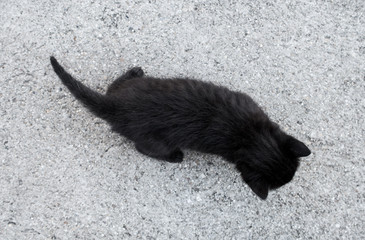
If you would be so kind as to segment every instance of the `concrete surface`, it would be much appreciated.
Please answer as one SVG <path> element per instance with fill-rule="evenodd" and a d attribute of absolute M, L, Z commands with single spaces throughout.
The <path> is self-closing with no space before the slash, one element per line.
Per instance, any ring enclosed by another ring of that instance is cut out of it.
<path fill-rule="evenodd" d="M 19 0 L 15 1 L 0 1 L 0 160 L 0 239 L 365 239 L 364 173 L 365 167 L 364 137 L 365 133 L 365 2 L 361 0 L 305 1 L 229 1 L 225 0 L 195 1 L 190 0 L 158 1 L 116 1 L 112 0 L 76 1 Z M 107 125 L 87 112 L 65 89 L 52 71 L 49 62 L 49 55 L 54 55 L 71 72 L 85 83 L 102 91 L 117 76 L 131 66 L 142 66 L 148 74 L 155 76 L 189 76 L 221 84 L 233 89 L 247 92 L 259 102 L 271 116 L 289 132 L 308 144 L 314 153 L 304 160 L 293 181 L 279 190 L 271 192 L 267 201 L 260 201 L 243 183 L 234 168 L 217 157 L 193 152 L 187 152 L 186 161 L 177 165 L 160 162 L 138 154 L 130 142 L 110 132 Z"/>

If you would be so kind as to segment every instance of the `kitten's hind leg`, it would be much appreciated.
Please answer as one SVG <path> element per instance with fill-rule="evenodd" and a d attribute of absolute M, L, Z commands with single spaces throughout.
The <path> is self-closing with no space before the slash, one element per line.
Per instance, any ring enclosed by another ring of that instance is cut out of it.
<path fill-rule="evenodd" d="M 146 143 L 139 142 L 135 144 L 136 149 L 141 153 L 148 156 L 156 159 L 161 160 L 167 161 L 173 163 L 179 163 L 183 161 L 184 154 L 183 153 L 180 149 L 176 148 L 177 149 L 169 149 L 165 144 L 158 142 L 150 143 L 146 144 Z"/>
<path fill-rule="evenodd" d="M 138 77 L 142 77 L 144 76 L 144 72 L 141 67 L 136 67 L 129 69 L 127 72 L 117 79 L 121 78 L 126 79 L 130 79 Z"/>
<path fill-rule="evenodd" d="M 122 85 L 125 81 L 126 80 L 136 78 L 140 78 L 144 76 L 144 72 L 141 67 L 136 67 L 129 69 L 129 70 L 119 77 L 109 86 L 106 94 L 108 95 L 118 91 L 118 89 L 122 87 Z"/>

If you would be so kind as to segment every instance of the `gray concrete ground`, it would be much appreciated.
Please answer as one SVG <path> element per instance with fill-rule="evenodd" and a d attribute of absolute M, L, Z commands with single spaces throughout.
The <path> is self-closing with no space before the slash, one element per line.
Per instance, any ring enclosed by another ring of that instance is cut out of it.
<path fill-rule="evenodd" d="M 180 1 L 133 1 L 20 0 L 0 2 L 0 99 L 0 239 L 365 239 L 364 173 L 365 167 L 364 137 L 365 133 L 365 6 L 363 0 L 303 1 L 217 1 Z M 87 112 L 65 89 L 51 69 L 49 62 L 49 55 L 54 55 L 71 72 L 85 83 L 102 91 L 117 76 L 131 66 L 142 66 L 150 76 L 189 76 L 227 86 L 232 89 L 248 92 L 285 129 L 309 145 L 314 154 L 304 159 L 293 181 L 279 190 L 271 192 L 267 201 L 261 201 L 249 190 L 233 167 L 215 156 L 188 151 L 182 164 L 163 163 L 138 154 L 130 142 L 110 132 L 107 125 Z"/>

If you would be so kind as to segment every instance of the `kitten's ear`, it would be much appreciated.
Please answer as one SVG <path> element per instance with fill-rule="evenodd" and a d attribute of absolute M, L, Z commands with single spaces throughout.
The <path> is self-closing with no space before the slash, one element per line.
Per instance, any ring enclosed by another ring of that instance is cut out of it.
<path fill-rule="evenodd" d="M 294 154 L 295 157 L 303 157 L 307 156 L 311 154 L 311 152 L 307 146 L 302 142 L 290 136 L 288 140 L 286 142 L 286 147 L 290 153 Z"/>
<path fill-rule="evenodd" d="M 266 181 L 262 180 L 263 179 L 259 179 L 257 180 L 245 181 L 255 194 L 259 196 L 262 200 L 264 200 L 266 199 L 268 195 L 269 187 Z"/>

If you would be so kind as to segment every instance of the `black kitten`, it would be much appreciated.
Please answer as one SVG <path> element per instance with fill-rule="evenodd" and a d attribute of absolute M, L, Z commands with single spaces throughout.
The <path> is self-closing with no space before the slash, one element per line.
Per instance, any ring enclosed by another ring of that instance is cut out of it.
<path fill-rule="evenodd" d="M 299 164 L 299 157 L 307 156 L 311 153 L 305 144 L 283 132 L 277 124 L 273 123 L 258 105 L 247 94 L 231 91 L 226 88 L 209 83 L 190 79 L 177 78 L 169 79 L 161 79 L 144 76 L 143 70 L 138 67 L 131 69 L 114 81 L 109 87 L 105 95 L 95 92 L 75 79 L 61 67 L 55 58 L 51 57 L 51 63 L 56 73 L 72 94 L 97 116 L 107 121 L 111 125 L 112 130 L 134 141 L 136 149 L 143 154 L 154 158 L 171 162 L 180 162 L 184 159 L 182 149 L 191 149 L 207 153 L 217 154 L 234 164 L 241 173 L 243 179 L 260 198 L 266 199 L 269 190 L 277 188 L 291 181 Z"/>

